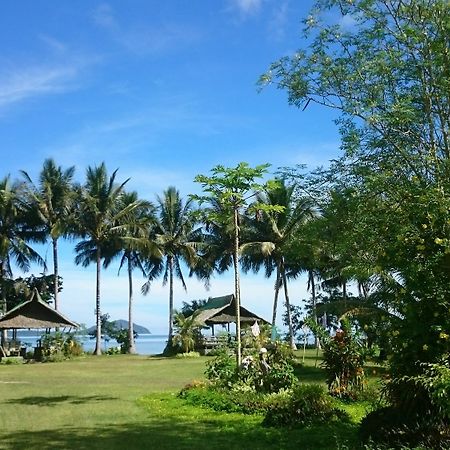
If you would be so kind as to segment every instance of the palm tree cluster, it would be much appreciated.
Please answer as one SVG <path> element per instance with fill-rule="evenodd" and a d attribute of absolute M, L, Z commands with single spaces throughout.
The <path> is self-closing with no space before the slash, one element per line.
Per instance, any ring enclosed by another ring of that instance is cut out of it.
<path fill-rule="evenodd" d="M 128 300 L 130 353 L 136 353 L 133 325 L 133 271 L 138 270 L 146 280 L 140 290 L 146 295 L 154 282 L 159 276 L 169 287 L 168 352 L 173 347 L 174 321 L 174 283 L 177 278 L 186 291 L 186 276 L 182 271 L 187 268 L 188 276 L 194 276 L 208 284 L 212 275 L 234 269 L 235 283 L 239 284 L 239 268 L 246 272 L 264 270 L 266 278 L 275 274 L 272 324 L 275 329 L 280 290 L 284 294 L 291 346 L 295 348 L 288 282 L 306 271 L 313 289 L 313 303 L 315 298 L 314 280 L 319 276 L 325 279 L 324 258 L 314 245 L 320 242 L 312 231 L 322 219 L 315 201 L 300 194 L 295 183 L 280 177 L 264 185 L 256 185 L 251 178 L 255 175 L 261 176 L 267 165 L 248 176 L 246 181 L 236 189 L 233 183 L 240 184 L 237 178 L 227 187 L 232 196 L 208 196 L 206 205 L 197 205 L 195 195 L 184 200 L 175 187 L 168 187 L 154 203 L 139 198 L 137 193 L 126 191 L 127 180 L 117 181 L 117 170 L 109 175 L 105 163 L 87 168 L 84 184 L 74 182 L 75 167 L 64 169 L 48 158 L 44 163 L 36 183 L 26 171 L 21 171 L 21 179 L 13 183 L 8 176 L 0 184 L 0 289 L 2 293 L 2 312 L 6 311 L 6 282 L 13 278 L 11 262 L 26 272 L 33 261 L 45 266 L 44 261 L 32 247 L 33 243 L 50 242 L 53 250 L 54 308 L 59 309 L 60 276 L 58 262 L 58 243 L 61 238 L 75 240 L 75 263 L 84 267 L 94 263 L 96 267 L 96 294 L 95 298 L 96 332 L 95 354 L 101 354 L 101 270 L 111 265 L 115 260 L 119 261 L 119 273 L 123 267 L 127 273 L 129 292 Z M 234 170 L 251 170 L 244 162 Z M 246 197 L 238 197 L 238 189 L 245 187 Z M 327 254 L 328 264 L 336 255 L 331 252 Z M 342 281 L 341 286 L 345 290 L 346 282 Z"/>

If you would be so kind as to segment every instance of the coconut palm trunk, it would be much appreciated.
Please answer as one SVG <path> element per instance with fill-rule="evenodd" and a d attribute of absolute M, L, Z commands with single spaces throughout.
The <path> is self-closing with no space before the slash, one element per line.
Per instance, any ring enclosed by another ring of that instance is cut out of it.
<path fill-rule="evenodd" d="M 168 259 L 169 279 L 169 326 L 168 337 L 167 348 L 170 349 L 173 347 L 173 315 L 174 301 L 174 297 L 173 288 L 174 290 L 173 273 L 174 270 L 173 265 L 173 257 L 169 255 Z"/>
<path fill-rule="evenodd" d="M 54 277 L 54 304 L 55 310 L 59 310 L 59 275 L 58 270 L 59 272 L 58 259 L 58 250 L 57 239 L 53 237 L 52 241 L 53 255 Z"/>
<path fill-rule="evenodd" d="M 286 270 L 284 264 L 284 259 L 283 257 L 281 268 L 283 284 L 284 288 L 285 298 L 285 302 L 286 306 L 288 323 L 289 331 L 289 339 L 290 345 L 293 350 L 297 349 L 294 339 L 294 337 L 292 319 L 290 304 L 290 301 L 288 292 L 287 281 Z"/>
<path fill-rule="evenodd" d="M 277 264 L 276 278 L 273 307 L 272 320 L 272 328 L 276 328 L 276 320 L 278 304 L 279 290 L 280 290 L 281 282 L 280 268 Z"/>
<path fill-rule="evenodd" d="M 236 355 L 237 367 L 239 368 L 241 364 L 241 338 L 240 303 L 240 284 L 239 261 L 239 234 L 238 211 L 236 207 L 234 210 L 234 245 L 233 260 L 234 270 L 235 292 L 236 314 L 236 332 L 237 350 Z"/>
<path fill-rule="evenodd" d="M 96 256 L 96 344 L 94 354 L 97 355 L 101 355 L 101 320 L 100 299 L 100 283 L 101 261 L 101 251 L 99 247 L 97 247 Z"/>
<path fill-rule="evenodd" d="M 128 274 L 129 288 L 128 311 L 128 320 L 129 324 L 128 329 L 128 338 L 129 342 L 128 349 L 128 353 L 133 354 L 137 354 L 135 343 L 134 335 L 133 314 L 133 289 L 132 268 L 132 264 L 131 259 L 132 258 L 128 257 Z"/>
<path fill-rule="evenodd" d="M 316 289 L 314 276 L 314 272 L 310 269 L 308 272 L 309 281 L 309 285 L 311 289 L 312 305 L 312 316 L 314 323 L 317 323 L 316 299 Z M 315 338 L 315 347 L 319 349 L 321 348 L 321 346 L 319 338 L 315 335 L 314 340 Z"/>

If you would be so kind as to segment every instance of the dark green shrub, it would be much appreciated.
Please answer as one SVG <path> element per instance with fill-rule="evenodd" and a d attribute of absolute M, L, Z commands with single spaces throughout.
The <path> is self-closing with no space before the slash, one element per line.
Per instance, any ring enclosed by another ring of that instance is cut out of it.
<path fill-rule="evenodd" d="M 270 406 L 262 424 L 268 426 L 304 426 L 338 420 L 348 420 L 347 414 L 336 407 L 334 400 L 330 397 L 322 386 L 315 384 L 297 385 L 293 390 L 291 395 L 287 397 L 279 399 Z"/>
<path fill-rule="evenodd" d="M 365 351 L 363 346 L 359 340 L 351 332 L 349 324 L 344 322 L 342 325 L 342 330 L 338 330 L 334 337 L 325 341 L 324 343 L 322 367 L 325 369 L 327 376 L 327 383 L 330 394 L 340 398 L 350 399 L 356 398 L 358 391 L 362 390 L 364 386 L 365 376 L 363 366 L 364 365 Z"/>
<path fill-rule="evenodd" d="M 205 375 L 210 381 L 218 386 L 227 387 L 231 387 L 237 380 L 237 375 L 235 359 L 233 353 L 232 355 L 227 347 L 220 347 L 216 352 L 216 356 L 206 363 Z"/>
<path fill-rule="evenodd" d="M 275 394 L 265 394 L 254 390 L 243 384 L 237 384 L 231 389 L 223 388 L 212 385 L 201 385 L 196 384 L 187 386 L 180 392 L 179 397 L 185 399 L 189 404 L 202 407 L 206 407 L 217 411 L 234 412 L 245 414 L 264 414 L 274 405 L 280 403 L 281 399 L 288 396 L 287 392 L 283 391 Z"/>
<path fill-rule="evenodd" d="M 374 411 L 364 418 L 361 424 L 360 432 L 362 440 L 366 442 L 370 440 L 380 445 L 398 446 L 405 445 L 412 446 L 423 445 L 430 448 L 445 449 L 450 448 L 450 361 L 446 354 L 439 363 L 431 364 L 422 364 L 423 371 L 419 375 L 401 377 L 390 379 L 385 382 L 384 394 L 390 404 L 386 407 Z"/>
<path fill-rule="evenodd" d="M 83 354 L 82 346 L 73 334 L 57 332 L 53 334 L 44 334 L 41 339 L 42 353 L 42 361 L 47 362 L 58 362 L 72 357 L 79 356 Z"/>

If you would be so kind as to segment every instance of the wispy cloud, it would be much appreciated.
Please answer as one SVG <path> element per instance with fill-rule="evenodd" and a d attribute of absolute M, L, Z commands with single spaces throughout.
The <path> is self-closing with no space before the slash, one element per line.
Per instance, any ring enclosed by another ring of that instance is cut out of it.
<path fill-rule="evenodd" d="M 93 12 L 92 18 L 95 24 L 108 32 L 114 41 L 131 53 L 141 56 L 152 54 L 158 54 L 183 48 L 199 40 L 202 34 L 200 30 L 171 22 L 167 22 L 151 27 L 147 25 L 131 24 L 125 24 L 119 20 L 114 9 L 107 3 L 102 3 Z"/>
<path fill-rule="evenodd" d="M 46 94 L 55 94 L 74 89 L 75 85 L 75 79 L 79 72 L 79 68 L 75 66 L 37 66 L 29 68 L 16 70 L 0 77 L 0 108 L 22 101 L 28 98 Z"/>
<path fill-rule="evenodd" d="M 260 9 L 262 5 L 264 0 L 232 0 L 232 3 L 235 9 L 237 9 L 241 14 L 245 15 L 249 15 L 257 13 Z"/>
<path fill-rule="evenodd" d="M 284 38 L 285 32 L 285 28 L 288 18 L 289 7 L 288 9 L 289 1 L 281 1 L 276 3 L 274 7 L 272 18 L 269 24 L 270 35 L 273 39 L 278 41 Z"/>

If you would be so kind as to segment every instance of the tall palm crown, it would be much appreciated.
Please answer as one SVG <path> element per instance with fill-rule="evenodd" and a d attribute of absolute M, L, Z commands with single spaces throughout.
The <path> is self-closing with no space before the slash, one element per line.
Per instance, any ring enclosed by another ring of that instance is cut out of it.
<path fill-rule="evenodd" d="M 277 180 L 276 185 L 264 193 L 258 194 L 258 203 L 268 205 L 277 205 L 282 207 L 281 211 L 266 213 L 263 208 L 253 221 L 252 243 L 247 246 L 245 256 L 242 260 L 244 270 L 251 270 L 257 271 L 264 266 L 266 276 L 270 277 L 276 270 L 275 292 L 272 323 L 275 327 L 278 295 L 280 288 L 284 287 L 288 317 L 290 323 L 290 311 L 287 284 L 288 275 L 290 271 L 296 275 L 301 268 L 291 263 L 289 256 L 292 242 L 301 230 L 301 226 L 316 215 L 316 211 L 311 200 L 303 198 L 295 198 L 295 185 L 287 186 L 284 180 Z M 290 330 L 291 343 L 293 347 L 293 339 L 292 330 Z"/>
<path fill-rule="evenodd" d="M 96 294 L 96 343 L 95 354 L 101 354 L 101 323 L 100 300 L 100 278 L 101 262 L 111 249 L 111 244 L 127 227 L 127 217 L 138 204 L 134 203 L 125 206 L 120 202 L 124 187 L 128 180 L 120 184 L 115 183 L 117 169 L 109 178 L 104 162 L 100 166 L 88 167 L 86 174 L 86 181 L 80 192 L 80 200 L 77 215 L 77 226 L 79 236 L 83 239 L 75 247 L 77 255 L 75 259 L 76 264 L 82 264 L 85 268 L 92 262 L 96 263 L 97 271 Z"/>
<path fill-rule="evenodd" d="M 143 260 L 147 257 L 156 258 L 161 258 L 161 254 L 159 250 L 152 240 L 148 239 L 148 229 L 155 224 L 154 205 L 147 201 L 139 200 L 136 191 L 132 192 L 125 192 L 121 195 L 120 202 L 121 204 L 120 209 L 126 209 L 131 205 L 135 205 L 134 209 L 124 217 L 126 228 L 109 243 L 107 251 L 104 251 L 104 266 L 107 267 L 116 257 L 120 257 L 119 274 L 124 265 L 127 271 L 129 292 L 128 303 L 128 340 L 129 344 L 127 349 L 128 353 L 136 353 L 136 349 L 134 336 L 133 313 L 133 280 L 132 273 L 137 268 L 145 278 L 146 274 Z"/>
<path fill-rule="evenodd" d="M 75 168 L 73 166 L 65 170 L 55 164 L 54 159 L 45 159 L 39 178 L 39 186 L 35 185 L 27 172 L 21 171 L 28 185 L 27 194 L 33 207 L 35 208 L 47 234 L 52 239 L 53 253 L 54 279 L 54 293 L 55 309 L 58 309 L 59 276 L 58 271 L 58 239 L 68 233 L 70 227 L 72 215 L 72 207 L 74 199 L 74 192 L 73 179 Z"/>
<path fill-rule="evenodd" d="M 184 202 L 175 187 L 171 186 L 164 192 L 162 197 L 157 196 L 157 219 L 151 237 L 163 256 L 161 259 L 149 258 L 147 262 L 147 269 L 148 281 L 143 285 L 142 290 L 145 295 L 149 292 L 151 281 L 163 274 L 163 286 L 169 282 L 169 316 L 168 349 L 172 348 L 173 328 L 173 284 L 175 275 L 181 281 L 183 288 L 187 289 L 182 269 L 181 262 L 186 263 L 188 267 L 193 267 L 196 260 L 196 248 L 200 238 L 200 228 L 195 228 L 196 221 L 193 216 L 193 205 L 191 200 Z"/>
<path fill-rule="evenodd" d="M 37 226 L 38 222 L 28 204 L 20 199 L 23 197 L 18 184 L 12 184 L 9 177 L 0 180 L 0 285 L 2 305 L 2 311 L 5 312 L 6 308 L 6 302 L 5 293 L 3 287 L 3 281 L 7 278 L 11 278 L 13 274 L 11 264 L 13 261 L 22 271 L 28 271 L 30 267 L 31 262 L 36 262 L 44 265 L 44 262 L 37 252 L 29 245 L 29 242 L 44 242 L 45 236 L 41 229 Z"/>

